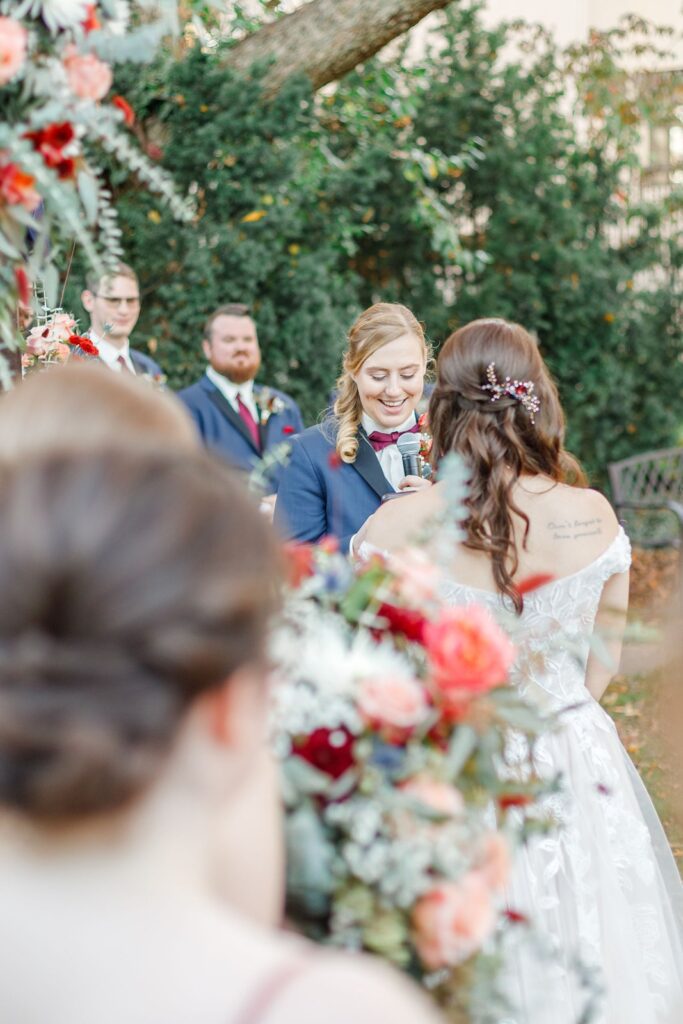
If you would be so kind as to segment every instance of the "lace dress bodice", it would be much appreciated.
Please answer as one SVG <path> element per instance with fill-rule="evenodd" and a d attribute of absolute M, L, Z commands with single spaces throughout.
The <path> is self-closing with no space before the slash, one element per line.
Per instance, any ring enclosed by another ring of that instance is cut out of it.
<path fill-rule="evenodd" d="M 597 559 L 573 574 L 555 579 L 525 596 L 523 613 L 519 617 L 512 613 L 511 606 L 497 594 L 447 579 L 442 585 L 441 594 L 446 603 L 454 605 L 484 604 L 496 612 L 508 613 L 508 625 L 518 652 L 511 680 L 523 691 L 531 695 L 543 690 L 552 706 L 571 704 L 585 697 L 585 676 L 596 616 L 604 585 L 611 576 L 629 570 L 631 558 L 630 541 L 621 527 L 613 541 Z"/>
<path fill-rule="evenodd" d="M 586 698 L 585 677 L 597 612 L 604 585 L 611 576 L 629 570 L 632 549 L 626 533 L 621 527 L 613 541 L 596 560 L 569 576 L 560 577 L 525 595 L 522 616 L 515 615 L 509 602 L 498 594 L 447 578 L 442 581 L 440 595 L 447 605 L 487 605 L 496 615 L 505 617 L 505 628 L 511 635 L 517 649 L 517 656 L 510 680 L 526 695 L 554 710 Z M 364 541 L 359 552 L 361 559 L 383 551 Z"/>

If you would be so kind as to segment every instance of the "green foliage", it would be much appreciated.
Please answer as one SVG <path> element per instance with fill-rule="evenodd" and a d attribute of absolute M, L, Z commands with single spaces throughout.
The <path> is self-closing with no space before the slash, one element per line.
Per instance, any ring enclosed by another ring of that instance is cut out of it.
<path fill-rule="evenodd" d="M 431 337 L 440 343 L 455 327 L 477 316 L 506 316 L 534 331 L 558 381 L 569 422 L 569 444 L 600 483 L 607 461 L 677 440 L 683 385 L 680 314 L 682 249 L 680 235 L 664 240 L 666 208 L 632 204 L 623 183 L 634 165 L 640 121 L 662 107 L 662 90 L 644 92 L 623 74 L 624 54 L 652 46 L 642 22 L 591 39 L 590 45 L 562 54 L 540 30 L 518 25 L 484 29 L 477 8 L 457 6 L 443 16 L 443 34 L 434 51 L 417 64 L 372 61 L 314 100 L 305 82 L 293 80 L 273 102 L 262 102 L 257 68 L 248 79 L 237 78 L 223 68 L 224 44 L 192 49 L 183 60 L 120 75 L 116 88 L 132 102 L 146 130 L 164 149 L 164 164 L 197 200 L 199 215 L 192 226 L 177 226 L 151 201 L 112 175 L 128 258 L 141 272 L 145 302 L 139 334 L 156 339 L 159 358 L 176 386 L 200 373 L 201 322 L 217 304 L 238 300 L 253 303 L 264 352 L 263 378 L 295 395 L 310 421 L 317 417 L 335 380 L 346 329 L 358 310 L 378 299 L 406 302 L 426 324 Z"/>

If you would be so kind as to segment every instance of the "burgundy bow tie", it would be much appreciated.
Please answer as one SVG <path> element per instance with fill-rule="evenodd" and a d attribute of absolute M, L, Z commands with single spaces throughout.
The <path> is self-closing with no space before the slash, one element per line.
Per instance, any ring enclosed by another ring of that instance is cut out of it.
<path fill-rule="evenodd" d="M 395 444 L 400 436 L 407 433 L 420 433 L 419 423 L 415 423 L 413 426 L 405 430 L 386 433 L 378 431 L 374 431 L 368 435 L 368 439 L 374 450 L 378 452 L 393 444 Z"/>

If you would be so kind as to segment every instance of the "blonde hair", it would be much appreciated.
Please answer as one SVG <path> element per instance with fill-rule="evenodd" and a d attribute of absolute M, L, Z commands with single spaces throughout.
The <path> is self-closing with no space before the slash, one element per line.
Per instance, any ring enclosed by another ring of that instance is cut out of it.
<path fill-rule="evenodd" d="M 394 341 L 408 333 L 414 335 L 422 345 L 426 362 L 429 354 L 423 327 L 407 307 L 394 303 L 377 303 L 362 312 L 350 329 L 348 336 L 348 345 L 343 361 L 343 372 L 337 382 L 337 396 L 334 406 L 337 428 L 336 451 L 343 462 L 351 463 L 355 461 L 359 445 L 357 434 L 363 411 L 359 392 L 353 377 L 372 354 L 387 344 Z"/>
<path fill-rule="evenodd" d="M 35 373 L 0 398 L 0 461 L 5 464 L 41 454 L 84 453 L 123 448 L 148 451 L 165 450 L 192 450 L 200 446 L 192 421 L 179 400 L 130 375 L 116 374 L 94 361 L 57 367 Z"/>

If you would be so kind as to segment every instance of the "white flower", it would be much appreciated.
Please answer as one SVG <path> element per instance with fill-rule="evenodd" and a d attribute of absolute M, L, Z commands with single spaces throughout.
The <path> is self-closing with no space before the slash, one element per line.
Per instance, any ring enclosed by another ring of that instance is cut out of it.
<path fill-rule="evenodd" d="M 60 29 L 73 28 L 81 25 L 87 19 L 89 0 L 41 0 L 41 3 L 33 3 L 32 13 L 37 13 L 36 8 L 40 10 L 42 17 L 49 29 L 54 32 Z"/>
<path fill-rule="evenodd" d="M 128 28 L 130 17 L 130 12 L 128 0 L 109 0 L 107 8 L 108 19 L 106 25 L 107 29 L 113 34 L 118 35 L 124 34 Z"/>

